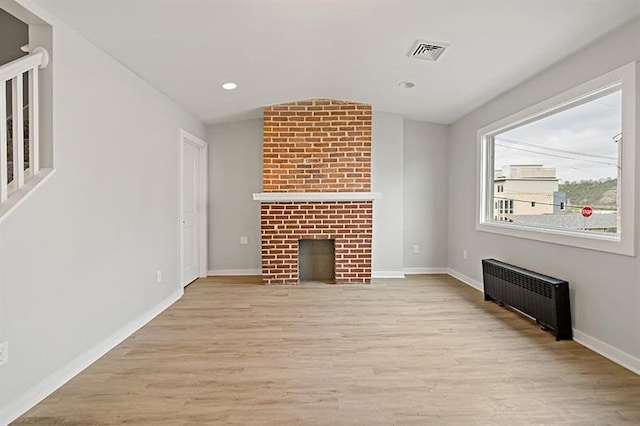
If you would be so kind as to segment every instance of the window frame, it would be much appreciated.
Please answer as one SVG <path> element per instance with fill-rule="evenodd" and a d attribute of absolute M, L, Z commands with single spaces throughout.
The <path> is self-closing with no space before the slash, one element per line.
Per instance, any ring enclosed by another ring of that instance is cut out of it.
<path fill-rule="evenodd" d="M 476 214 L 476 230 L 527 239 L 596 250 L 636 257 L 636 161 L 639 129 L 638 124 L 639 96 L 638 61 L 630 63 L 554 96 L 548 99 L 479 129 L 477 133 L 478 167 Z M 493 220 L 494 182 L 494 161 L 493 138 L 498 134 L 557 113 L 589 100 L 616 84 L 620 85 L 622 96 L 622 131 L 623 137 L 619 148 L 620 156 L 619 162 L 621 169 L 618 175 L 620 234 L 601 234 L 525 226 L 506 222 Z"/>

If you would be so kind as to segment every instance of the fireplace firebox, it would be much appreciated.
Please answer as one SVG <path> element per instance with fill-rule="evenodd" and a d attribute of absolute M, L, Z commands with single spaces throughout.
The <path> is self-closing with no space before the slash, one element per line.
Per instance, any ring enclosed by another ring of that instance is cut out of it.
<path fill-rule="evenodd" d="M 299 282 L 318 281 L 332 284 L 335 283 L 335 240 L 331 239 L 300 239 L 298 242 L 298 268 Z"/>

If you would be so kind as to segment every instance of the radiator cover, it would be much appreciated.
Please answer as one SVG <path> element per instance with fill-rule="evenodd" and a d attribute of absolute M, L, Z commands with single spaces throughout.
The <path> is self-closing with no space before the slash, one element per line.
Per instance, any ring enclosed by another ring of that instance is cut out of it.
<path fill-rule="evenodd" d="M 568 282 L 534 272 L 493 259 L 482 259 L 484 290 L 484 299 L 508 305 L 534 318 L 539 323 L 552 331 L 558 340 L 572 340 L 572 330 Z"/>

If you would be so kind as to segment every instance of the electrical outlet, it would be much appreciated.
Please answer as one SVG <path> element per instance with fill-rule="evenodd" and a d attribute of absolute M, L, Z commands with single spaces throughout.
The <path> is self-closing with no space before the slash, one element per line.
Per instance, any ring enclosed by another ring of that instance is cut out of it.
<path fill-rule="evenodd" d="M 248 243 L 248 237 L 246 236 L 241 236 L 240 239 L 240 244 L 243 245 L 247 245 Z"/>
<path fill-rule="evenodd" d="M 414 254 L 418 254 L 420 252 L 420 248 L 419 245 L 415 244 L 417 245 L 413 245 L 413 252 Z"/>
<path fill-rule="evenodd" d="M 9 361 L 9 350 L 8 341 L 7 341 L 0 343 L 0 366 L 7 364 Z"/>
<path fill-rule="evenodd" d="M 467 250 L 465 248 L 462 253 L 464 261 L 465 260 L 467 260 L 468 256 Z"/>
<path fill-rule="evenodd" d="M 162 281 L 162 270 L 158 270 L 156 274 L 156 279 L 157 283 L 161 283 Z"/>

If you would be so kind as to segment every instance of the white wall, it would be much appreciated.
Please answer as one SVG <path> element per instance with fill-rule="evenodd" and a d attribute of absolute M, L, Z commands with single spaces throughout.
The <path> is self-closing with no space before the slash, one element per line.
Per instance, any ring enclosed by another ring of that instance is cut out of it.
<path fill-rule="evenodd" d="M 447 174 L 447 139 L 446 126 L 413 121 L 404 121 L 400 115 L 375 111 L 373 118 L 372 153 L 372 190 L 384 192 L 382 200 L 375 201 L 373 270 L 384 275 L 400 275 L 404 269 L 414 272 L 432 272 L 446 269 L 447 186 L 444 182 Z M 260 205 L 252 199 L 252 193 L 262 191 L 262 119 L 255 119 L 208 126 L 207 133 L 210 149 L 210 175 L 209 190 L 210 202 L 209 269 L 212 274 L 258 274 L 260 270 Z M 420 254 L 414 255 L 412 251 L 413 244 L 420 244 Z M 248 236 L 248 245 L 239 245 L 240 236 Z"/>
<path fill-rule="evenodd" d="M 402 276 L 403 272 L 403 158 L 404 132 L 404 123 L 402 115 L 374 111 L 372 119 L 372 168 L 371 187 L 372 192 L 382 192 L 382 198 L 374 201 L 373 216 L 372 276 L 376 277 L 395 276 Z"/>
<path fill-rule="evenodd" d="M 640 333 L 636 330 L 640 320 L 640 258 L 630 257 L 479 232 L 475 230 L 476 181 L 478 168 L 476 131 L 482 127 L 604 73 L 635 60 L 640 60 L 640 19 L 636 20 L 627 25 L 519 86 L 511 90 L 452 125 L 450 129 L 449 172 L 449 267 L 477 284 L 481 281 L 481 259 L 491 257 L 570 281 L 573 322 L 576 339 L 640 372 Z M 462 249 L 468 249 L 469 260 L 462 260 Z"/>
<path fill-rule="evenodd" d="M 209 192 L 210 206 L 209 229 L 209 269 L 211 274 L 260 274 L 261 267 L 260 214 L 260 203 L 252 199 L 252 194 L 262 192 L 262 154 L 263 122 L 261 118 L 250 120 L 209 126 L 207 130 L 207 139 L 209 143 Z M 248 237 L 248 245 L 240 245 L 240 236 Z"/>
<path fill-rule="evenodd" d="M 179 227 L 178 156 L 179 127 L 204 137 L 204 126 L 190 115 L 110 57 L 49 16 L 54 26 L 54 128 L 56 171 L 50 180 L 0 225 L 0 341 L 9 341 L 11 362 L 0 368 L 0 416 L 8 416 L 39 395 L 49 386 L 89 359 L 106 340 L 116 338 L 133 323 L 179 296 Z M 163 270 L 163 283 L 156 284 L 156 270 Z"/>
<path fill-rule="evenodd" d="M 405 272 L 445 272 L 447 263 L 448 180 L 447 143 L 447 126 L 408 120 L 404 120 L 403 193 L 403 247 L 404 259 L 403 264 Z M 419 245 L 419 253 L 414 253 L 414 245 Z"/>

